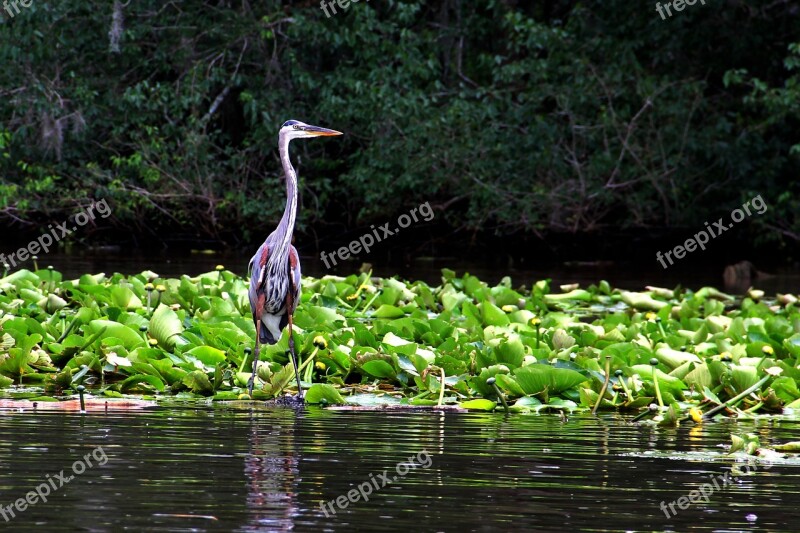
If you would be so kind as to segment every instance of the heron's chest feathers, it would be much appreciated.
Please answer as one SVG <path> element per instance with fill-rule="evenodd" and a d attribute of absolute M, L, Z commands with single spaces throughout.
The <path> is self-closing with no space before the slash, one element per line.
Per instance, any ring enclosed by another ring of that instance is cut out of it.
<path fill-rule="evenodd" d="M 289 278 L 284 268 L 284 272 L 278 271 L 277 273 L 267 272 L 265 282 L 266 295 L 265 304 L 265 309 L 267 313 L 274 314 L 283 314 L 279 312 L 285 307 L 289 286 Z"/>
<path fill-rule="evenodd" d="M 267 329 L 276 341 L 281 338 L 281 329 L 280 324 L 282 316 L 285 312 L 285 308 L 281 313 L 276 315 L 267 313 L 264 313 L 261 318 L 263 324 Z"/>
<path fill-rule="evenodd" d="M 278 262 L 275 266 L 268 264 L 265 269 L 264 290 L 266 297 L 264 309 L 270 314 L 281 314 L 288 303 L 288 296 L 292 293 L 290 314 L 294 312 L 300 296 L 300 276 L 298 256 L 292 249 L 285 261 Z"/>

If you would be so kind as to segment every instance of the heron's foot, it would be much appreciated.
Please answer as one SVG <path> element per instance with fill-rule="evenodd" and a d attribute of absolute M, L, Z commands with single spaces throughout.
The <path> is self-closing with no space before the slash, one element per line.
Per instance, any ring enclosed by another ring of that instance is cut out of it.
<path fill-rule="evenodd" d="M 252 397 L 254 384 L 254 380 L 255 374 L 251 374 L 247 384 L 248 386 L 248 392 L 251 397 Z"/>
<path fill-rule="evenodd" d="M 299 408 L 304 406 L 304 399 L 301 393 L 296 395 L 286 395 L 275 399 L 275 403 L 278 405 L 283 405 L 283 406 Z"/>

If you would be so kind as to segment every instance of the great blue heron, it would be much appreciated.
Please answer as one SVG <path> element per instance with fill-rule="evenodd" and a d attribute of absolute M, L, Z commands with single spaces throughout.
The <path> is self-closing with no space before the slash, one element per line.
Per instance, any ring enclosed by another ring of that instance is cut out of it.
<path fill-rule="evenodd" d="M 341 132 L 310 125 L 290 119 L 282 125 L 279 134 L 279 152 L 285 175 L 287 195 L 287 203 L 278 227 L 266 239 L 249 262 L 250 280 L 249 297 L 253 318 L 256 328 L 256 336 L 252 374 L 248 382 L 248 389 L 251 396 L 257 370 L 261 343 L 275 344 L 279 340 L 284 326 L 289 325 L 289 348 L 297 380 L 299 398 L 303 396 L 298 369 L 297 359 L 292 332 L 292 316 L 297 306 L 300 296 L 301 273 L 299 257 L 295 248 L 291 243 L 297 208 L 297 178 L 289 156 L 289 144 L 292 139 L 342 135 Z"/>

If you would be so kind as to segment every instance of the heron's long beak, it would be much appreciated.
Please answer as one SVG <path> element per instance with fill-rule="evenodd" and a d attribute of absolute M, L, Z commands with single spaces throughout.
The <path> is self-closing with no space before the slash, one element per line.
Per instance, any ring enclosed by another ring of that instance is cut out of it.
<path fill-rule="evenodd" d="M 317 126 L 308 125 L 304 127 L 304 131 L 313 136 L 334 136 L 343 135 L 343 133 L 338 131 L 319 127 Z"/>

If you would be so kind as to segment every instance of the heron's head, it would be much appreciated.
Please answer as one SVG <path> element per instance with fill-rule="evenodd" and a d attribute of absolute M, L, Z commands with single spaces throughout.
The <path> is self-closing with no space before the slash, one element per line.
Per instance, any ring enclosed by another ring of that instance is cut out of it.
<path fill-rule="evenodd" d="M 285 137 L 289 140 L 301 138 L 306 138 L 324 136 L 335 136 L 342 135 L 342 132 L 311 125 L 295 120 L 287 120 L 282 126 L 280 132 L 280 137 Z"/>

